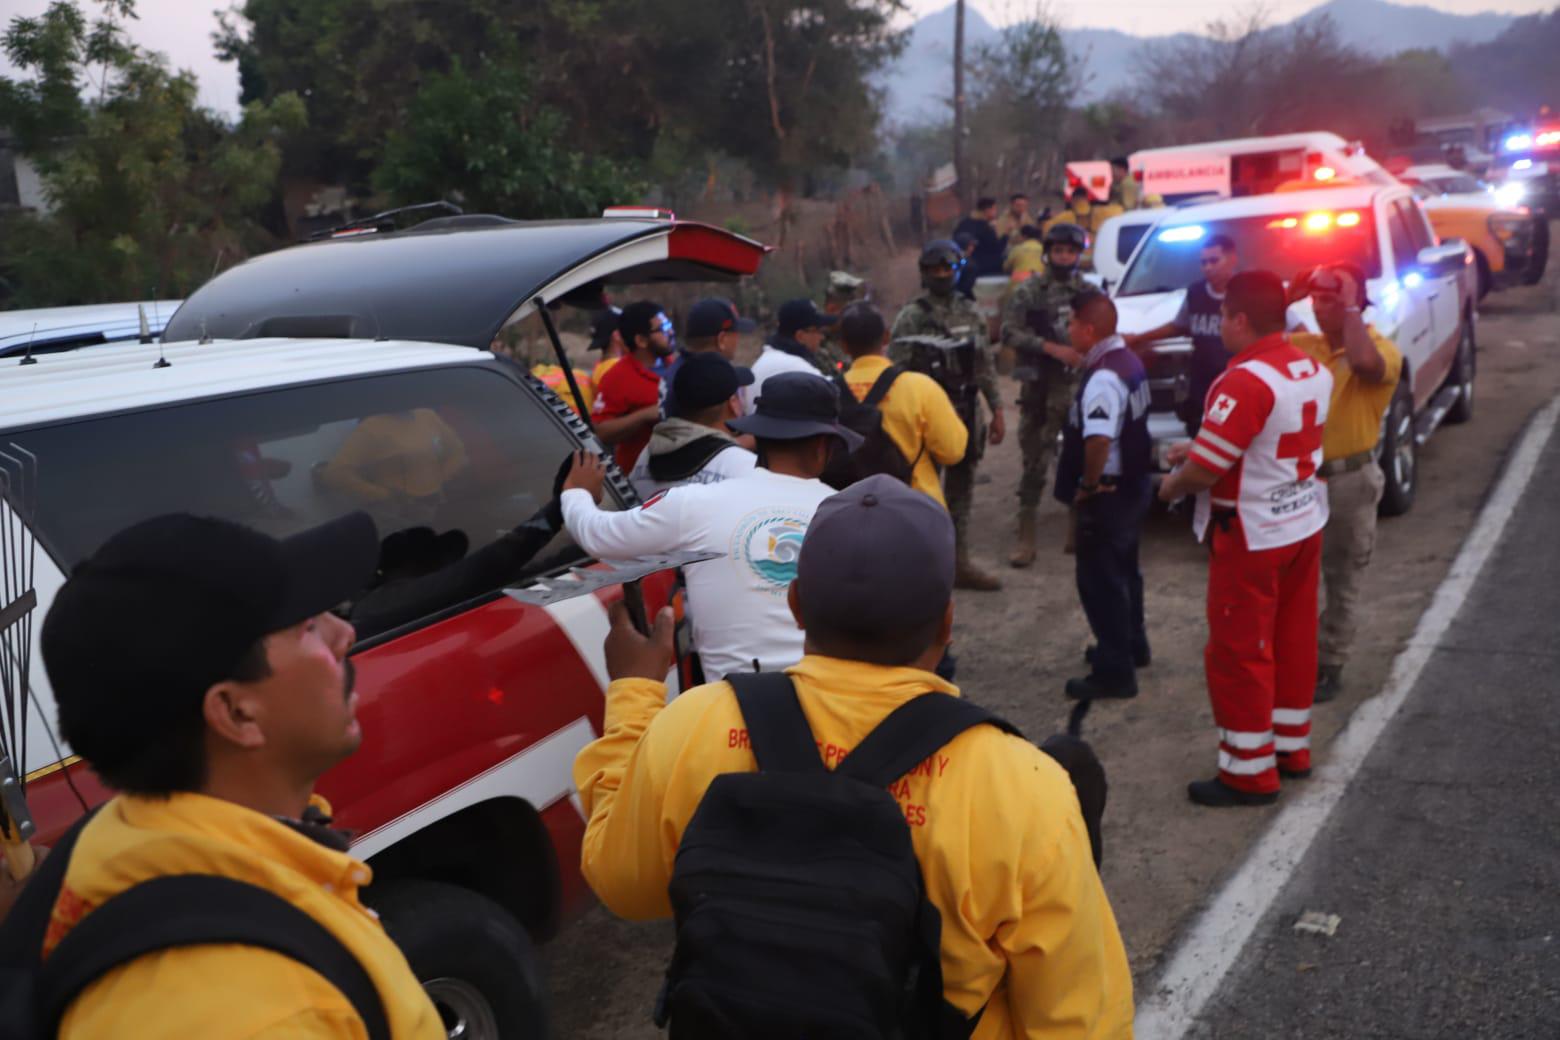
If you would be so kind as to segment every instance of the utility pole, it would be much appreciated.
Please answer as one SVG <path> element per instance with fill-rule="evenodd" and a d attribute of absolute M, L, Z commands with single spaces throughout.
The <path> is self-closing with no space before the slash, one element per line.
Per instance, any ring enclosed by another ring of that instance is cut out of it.
<path fill-rule="evenodd" d="M 954 195 L 962 201 L 961 210 L 966 209 L 970 201 L 967 196 L 964 138 L 964 47 L 965 25 L 965 0 L 956 0 L 953 63 L 953 159 L 957 181 Z"/>

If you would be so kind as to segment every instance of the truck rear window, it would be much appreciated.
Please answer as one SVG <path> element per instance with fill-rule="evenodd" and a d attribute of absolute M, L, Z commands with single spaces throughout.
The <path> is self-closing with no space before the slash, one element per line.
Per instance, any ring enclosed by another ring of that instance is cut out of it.
<path fill-rule="evenodd" d="M 1381 265 L 1372 215 L 1368 208 L 1331 213 L 1301 212 L 1221 220 L 1156 228 L 1152 238 L 1143 246 L 1123 280 L 1119 296 L 1141 295 L 1181 290 L 1201 279 L 1199 259 L 1203 244 L 1218 234 L 1235 241 L 1240 270 L 1270 269 L 1288 281 L 1304 270 L 1321 264 L 1346 261 L 1360 265 L 1370 277 L 1380 277 Z"/>
<path fill-rule="evenodd" d="M 282 537 L 359 508 L 374 516 L 383 544 L 376 602 L 397 601 L 358 623 L 360 639 L 582 558 L 566 534 L 527 536 L 525 560 L 507 550 L 517 539 L 504 536 L 535 516 L 551 498 L 555 477 L 576 446 L 571 436 L 533 395 L 493 367 L 462 365 L 291 387 L 84 420 L 3 435 L 37 456 L 40 476 L 39 539 L 67 572 L 117 530 L 153 516 L 176 511 L 225 518 Z"/>

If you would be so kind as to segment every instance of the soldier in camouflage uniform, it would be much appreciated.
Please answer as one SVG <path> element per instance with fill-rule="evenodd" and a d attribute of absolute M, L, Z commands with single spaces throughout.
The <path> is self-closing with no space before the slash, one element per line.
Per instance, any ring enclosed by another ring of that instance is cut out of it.
<path fill-rule="evenodd" d="M 1081 360 L 1069 347 L 1067 333 L 1073 297 L 1090 287 L 1079 272 L 1080 259 L 1089 239 L 1083 229 L 1074 223 L 1053 224 L 1044 236 L 1047 270 L 1022 281 L 1010 295 L 1004 309 L 1002 329 L 1003 346 L 1017 354 L 1014 376 L 1021 382 L 1019 440 L 1022 456 L 1022 473 L 1018 490 L 1019 507 L 1016 540 L 1009 562 L 1013 567 L 1028 567 L 1035 559 L 1036 514 L 1046 481 L 1046 475 L 1075 390 L 1075 368 Z"/>
<path fill-rule="evenodd" d="M 839 316 L 849 304 L 865 298 L 866 281 L 845 271 L 835 270 L 829 273 L 823 313 L 833 316 Z M 838 340 L 838 323 L 825 328 L 825 339 L 814 352 L 814 357 L 825 375 L 838 376 L 850 367 L 851 360 L 841 347 Z"/>
<path fill-rule="evenodd" d="M 957 407 L 962 397 L 970 400 L 970 436 L 965 458 L 946 471 L 945 493 L 956 534 L 957 565 L 955 581 L 956 587 L 990 591 L 1001 588 L 1001 580 L 977 567 L 969 556 L 968 531 L 976 472 L 989 432 L 980 420 L 978 402 L 973 401 L 975 390 L 991 410 L 990 443 L 999 444 L 1005 435 L 1005 422 L 984 319 L 970 300 L 955 291 L 958 273 L 965 260 L 963 251 L 951 241 L 941 240 L 930 243 L 919 258 L 923 293 L 901 309 L 892 326 L 889 359 L 910 368 L 923 368 L 915 359 L 916 348 L 898 342 L 901 337 L 920 335 L 973 341 L 973 386 L 950 388 Z"/>

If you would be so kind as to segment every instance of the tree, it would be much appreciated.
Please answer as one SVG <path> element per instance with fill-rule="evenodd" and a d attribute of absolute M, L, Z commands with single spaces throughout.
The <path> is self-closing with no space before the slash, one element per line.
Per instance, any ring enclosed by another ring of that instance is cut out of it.
<path fill-rule="evenodd" d="M 171 73 L 160 59 L 128 43 L 120 20 L 134 15 L 133 0 L 113 0 L 100 18 L 90 23 L 75 2 L 60 0 L 39 19 L 14 18 L 3 39 L 7 55 L 28 80 L 0 80 L 0 122 L 17 127 L 22 146 L 38 167 L 51 205 L 49 214 L 13 216 L 0 239 L 0 279 L 14 306 L 36 306 L 184 295 L 206 280 L 219 264 L 240 259 L 268 243 L 253 218 L 272 192 L 280 160 L 279 135 L 302 121 L 302 105 L 288 95 L 267 104 L 250 104 L 234 128 L 196 105 L 196 83 L 188 73 Z M 94 86 L 94 95 L 82 97 L 83 85 Z"/>
<path fill-rule="evenodd" d="M 1029 16 L 1004 28 L 998 41 L 978 49 L 972 69 L 974 86 L 970 121 L 972 194 L 1024 188 L 1059 180 L 1060 147 L 1072 100 L 1080 88 L 1080 70 L 1063 42 L 1056 19 L 1044 3 L 1036 3 Z"/>
<path fill-rule="evenodd" d="M 622 168 L 602 157 L 589 157 L 566 146 L 566 119 L 552 107 L 536 104 L 518 62 L 486 62 L 472 75 L 458 60 L 449 73 L 430 75 L 410 104 L 403 126 L 391 133 L 373 183 L 400 205 L 447 198 L 467 208 L 521 218 L 597 216 L 605 205 L 636 199 L 643 190 Z"/>
<path fill-rule="evenodd" d="M 287 172 L 366 189 L 388 138 L 400 127 L 409 106 L 430 77 L 450 75 L 456 64 L 474 72 L 489 63 L 514 63 L 525 72 L 530 104 L 553 109 L 577 152 L 633 164 L 648 162 L 665 133 L 696 162 L 704 153 L 742 156 L 768 184 L 798 183 L 809 170 L 850 161 L 874 146 L 878 103 L 871 76 L 897 53 L 901 36 L 889 24 L 904 0 L 573 0 L 472 0 L 458 5 L 432 0 L 246 0 L 225 17 L 218 52 L 238 63 L 246 100 L 264 100 L 291 89 L 306 98 L 311 131 L 289 145 Z"/>
<path fill-rule="evenodd" d="M 1181 38 L 1145 47 L 1136 92 L 1159 114 L 1162 144 L 1330 128 L 1350 138 L 1365 135 L 1387 116 L 1362 102 L 1381 87 L 1381 65 L 1343 42 L 1330 17 L 1269 29 L 1267 10 L 1259 5 L 1232 19 L 1210 23 L 1204 36 Z"/>

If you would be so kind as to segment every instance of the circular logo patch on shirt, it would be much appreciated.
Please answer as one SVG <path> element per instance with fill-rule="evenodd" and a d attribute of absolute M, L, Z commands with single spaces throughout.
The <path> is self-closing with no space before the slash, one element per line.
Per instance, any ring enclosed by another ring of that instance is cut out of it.
<path fill-rule="evenodd" d="M 808 519 L 774 510 L 763 510 L 748 515 L 738 526 L 733 536 L 730 555 L 744 563 L 767 590 L 782 591 L 796 578 L 801 545 L 806 533 Z"/>

